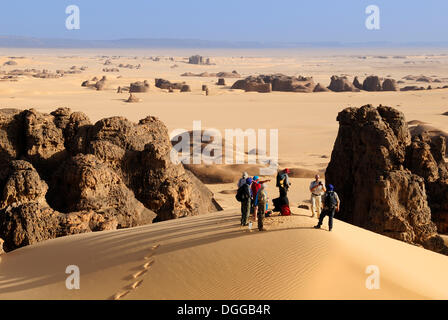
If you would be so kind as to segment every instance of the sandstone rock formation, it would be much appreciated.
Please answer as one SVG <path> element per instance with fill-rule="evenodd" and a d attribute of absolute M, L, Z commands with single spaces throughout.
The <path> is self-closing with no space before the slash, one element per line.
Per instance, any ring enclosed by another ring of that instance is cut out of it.
<path fill-rule="evenodd" d="M 67 108 L 60 108 L 50 114 L 40 113 L 34 110 L 0 109 L 0 238 L 4 240 L 6 251 L 56 237 L 78 233 L 131 227 L 152 222 L 215 211 L 220 209 L 211 192 L 195 177 L 180 164 L 173 163 L 170 157 L 171 145 L 166 126 L 155 117 L 148 117 L 135 124 L 119 116 L 101 120 L 93 125 L 83 113 L 73 112 Z"/>
<path fill-rule="evenodd" d="M 189 64 L 206 65 L 210 65 L 211 63 L 209 58 L 205 58 L 199 55 L 195 55 L 190 57 L 189 58 Z"/>
<path fill-rule="evenodd" d="M 369 76 L 364 80 L 363 84 L 362 89 L 366 91 L 381 91 L 382 87 L 380 78 L 377 76 Z"/>
<path fill-rule="evenodd" d="M 224 78 L 219 78 L 217 84 L 217 85 L 221 86 L 225 86 L 226 85 L 225 80 Z"/>
<path fill-rule="evenodd" d="M 191 92 L 191 89 L 189 85 L 182 85 L 181 90 L 180 88 L 180 92 Z"/>
<path fill-rule="evenodd" d="M 356 75 L 353 82 L 353 86 L 356 88 L 361 90 L 362 88 L 363 90 L 363 86 L 359 81 L 359 80 L 357 76 Z"/>
<path fill-rule="evenodd" d="M 316 85 L 315 84 L 312 77 L 304 77 L 300 76 L 296 77 L 286 76 L 282 74 L 275 74 L 271 75 L 250 76 L 243 80 L 239 80 L 234 83 L 231 89 L 241 89 L 250 92 L 250 91 L 263 92 L 277 91 L 290 92 L 313 92 Z"/>
<path fill-rule="evenodd" d="M 135 82 L 130 84 L 130 88 L 129 92 L 134 93 L 134 92 L 139 93 L 141 93 L 148 92 L 150 87 L 148 81 L 146 80 L 142 82 L 141 81 Z"/>
<path fill-rule="evenodd" d="M 161 89 L 168 89 L 170 88 L 179 90 L 183 87 L 182 86 L 186 84 L 185 82 L 177 83 L 173 83 L 167 80 L 163 79 L 155 79 L 155 86 Z"/>
<path fill-rule="evenodd" d="M 411 143 L 411 137 L 406 123 L 402 113 L 392 108 L 381 106 L 377 108 L 368 105 L 360 108 L 348 108 L 340 112 L 337 119 L 340 125 L 338 134 L 326 173 L 326 182 L 334 185 L 341 199 L 342 204 L 341 211 L 337 217 L 345 221 L 387 236 L 424 247 L 437 252 L 448 254 L 448 248 L 444 245 L 443 240 L 437 233 L 437 227 L 431 219 L 431 210 L 427 199 L 433 196 L 426 190 L 424 177 L 420 176 L 414 165 L 407 168 L 408 157 L 415 148 Z M 413 155 L 420 160 L 421 155 Z"/>
<path fill-rule="evenodd" d="M 137 103 L 141 101 L 142 100 L 131 93 L 130 94 L 127 100 L 125 101 L 128 103 Z"/>
<path fill-rule="evenodd" d="M 398 91 L 399 89 L 399 88 L 396 81 L 393 79 L 388 79 L 390 78 L 386 79 L 385 79 L 382 84 L 382 91 Z"/>
<path fill-rule="evenodd" d="M 336 92 L 359 92 L 360 90 L 353 85 L 353 84 L 349 82 L 347 77 L 343 76 L 342 77 L 336 76 L 332 76 L 331 78 L 331 82 L 328 88 L 330 90 Z"/>
<path fill-rule="evenodd" d="M 329 92 L 330 90 L 319 83 L 315 86 L 315 87 L 313 91 L 314 92 Z"/>

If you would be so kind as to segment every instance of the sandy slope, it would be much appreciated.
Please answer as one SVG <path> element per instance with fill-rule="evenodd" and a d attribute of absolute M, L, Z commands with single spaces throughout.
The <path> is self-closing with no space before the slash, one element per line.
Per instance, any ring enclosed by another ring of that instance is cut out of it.
<path fill-rule="evenodd" d="M 317 220 L 307 217 L 309 212 L 297 209 L 292 217 L 271 217 L 266 223 L 269 231 L 262 233 L 257 231 L 249 232 L 238 225 L 239 217 L 236 209 L 220 213 L 188 218 L 124 230 L 79 235 L 52 240 L 17 250 L 2 257 L 0 265 L 0 299 L 111 299 L 117 294 L 129 291 L 122 299 L 348 299 L 370 299 L 447 298 L 448 277 L 446 273 L 448 266 L 448 259 L 444 256 L 369 232 L 338 221 L 333 232 L 311 229 Z M 81 290 L 67 290 L 65 286 L 65 270 L 68 265 L 78 265 L 81 273 Z M 368 276 L 365 272 L 368 265 L 377 265 L 380 271 L 380 290 L 367 290 L 365 284 Z M 132 290 L 132 285 L 137 282 L 137 288 Z"/>

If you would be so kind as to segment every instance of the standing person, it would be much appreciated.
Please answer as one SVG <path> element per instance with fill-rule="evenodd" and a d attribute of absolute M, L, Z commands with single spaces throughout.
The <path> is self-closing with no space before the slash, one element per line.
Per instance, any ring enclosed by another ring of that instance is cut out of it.
<path fill-rule="evenodd" d="M 260 188 L 256 196 L 255 197 L 255 206 L 257 207 L 258 223 L 258 227 L 259 231 L 266 231 L 266 230 L 263 225 L 264 220 L 266 211 L 266 206 L 268 199 L 266 188 L 265 184 L 261 184 Z"/>
<path fill-rule="evenodd" d="M 311 198 L 311 205 L 312 217 L 314 217 L 316 213 L 318 219 L 322 209 L 322 196 L 326 191 L 326 189 L 324 185 L 320 180 L 320 176 L 316 174 L 315 179 L 315 180 L 311 182 L 310 186 Z"/>
<path fill-rule="evenodd" d="M 251 207 L 251 193 L 250 186 L 252 182 L 252 178 L 247 178 L 244 185 L 243 184 L 237 192 L 241 192 L 241 215 L 242 213 L 241 221 L 241 225 L 243 226 L 247 226 Z"/>
<path fill-rule="evenodd" d="M 259 176 L 255 176 L 254 175 L 253 180 L 251 187 L 252 194 L 254 205 L 253 203 L 254 217 L 255 222 L 257 219 L 257 211 L 258 209 L 256 204 L 255 206 L 255 198 L 257 194 L 263 183 L 269 182 L 271 180 L 267 180 L 261 181 L 260 180 Z"/>
<path fill-rule="evenodd" d="M 324 209 L 321 214 L 319 220 L 318 224 L 313 228 L 319 229 L 321 228 L 323 221 L 324 217 L 327 216 L 329 217 L 329 231 L 332 231 L 333 225 L 333 220 L 335 213 L 335 212 L 339 212 L 340 208 L 340 200 L 337 194 L 334 190 L 334 186 L 330 184 L 329 186 L 328 184 L 328 190 L 325 194 L 324 201 Z"/>
<path fill-rule="evenodd" d="M 237 184 L 238 188 L 242 187 L 243 186 L 246 184 L 246 181 L 249 176 L 247 172 L 243 172 L 242 177 L 243 178 L 240 178 Z"/>
<path fill-rule="evenodd" d="M 287 197 L 287 193 L 291 184 L 289 180 L 289 176 L 288 175 L 290 172 L 291 171 L 287 168 L 283 170 L 278 172 L 276 180 L 276 185 L 279 189 L 280 197 L 281 198 Z"/>

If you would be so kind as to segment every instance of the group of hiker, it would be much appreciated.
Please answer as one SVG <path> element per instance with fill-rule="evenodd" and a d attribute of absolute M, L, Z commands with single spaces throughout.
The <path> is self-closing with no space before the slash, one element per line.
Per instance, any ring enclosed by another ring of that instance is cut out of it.
<path fill-rule="evenodd" d="M 271 215 L 274 212 L 280 212 L 280 215 L 287 216 L 291 214 L 288 197 L 288 193 L 291 183 L 289 178 L 290 170 L 287 168 L 278 172 L 276 179 L 276 186 L 279 190 L 279 197 L 272 200 L 274 207 L 271 211 L 269 208 L 267 189 L 267 183 L 271 180 L 260 180 L 260 176 L 249 177 L 248 173 L 244 172 L 237 185 L 238 187 L 236 198 L 241 204 L 241 226 L 248 226 L 251 215 L 254 221 L 258 221 L 258 227 L 259 231 L 265 231 L 264 224 L 264 218 Z M 324 219 L 327 215 L 329 219 L 329 232 L 333 227 L 333 220 L 335 213 L 340 210 L 340 200 L 337 194 L 334 190 L 334 186 L 330 184 L 327 186 L 320 180 L 320 176 L 316 174 L 315 180 L 311 182 L 309 190 L 311 194 L 311 205 L 312 217 L 318 216 L 319 222 L 314 228 L 320 229 Z"/>

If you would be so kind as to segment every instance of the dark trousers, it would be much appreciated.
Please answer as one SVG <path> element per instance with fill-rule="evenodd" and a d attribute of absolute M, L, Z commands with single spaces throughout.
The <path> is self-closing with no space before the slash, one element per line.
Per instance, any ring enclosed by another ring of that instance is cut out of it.
<path fill-rule="evenodd" d="M 265 216 L 266 207 L 266 203 L 259 203 L 258 206 L 257 216 L 258 224 L 258 229 L 261 230 L 263 229 L 263 224 Z"/>
<path fill-rule="evenodd" d="M 323 220 L 327 215 L 329 218 L 329 230 L 332 230 L 333 226 L 333 220 L 335 213 L 335 208 L 331 209 L 325 209 L 321 212 L 319 220 L 318 227 L 321 227 L 323 222 Z"/>
<path fill-rule="evenodd" d="M 288 190 L 286 188 L 280 187 L 279 188 L 280 198 L 288 197 L 287 196 L 287 194 Z"/>
<path fill-rule="evenodd" d="M 251 209 L 251 199 L 249 199 L 241 202 L 241 215 L 242 213 L 241 221 L 241 225 L 245 226 L 246 224 L 247 226 L 249 216 Z"/>

